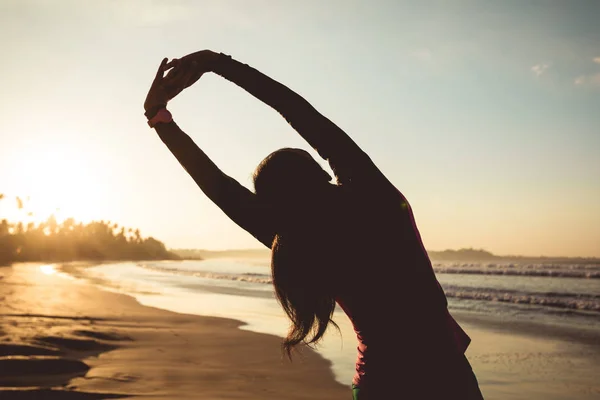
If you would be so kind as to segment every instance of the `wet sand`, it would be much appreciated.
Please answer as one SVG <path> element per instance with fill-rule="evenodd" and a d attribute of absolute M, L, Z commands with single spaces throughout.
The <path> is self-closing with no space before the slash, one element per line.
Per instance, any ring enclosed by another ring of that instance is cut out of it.
<path fill-rule="evenodd" d="M 503 321 L 494 318 L 477 315 L 454 313 L 456 319 L 472 338 L 472 342 L 466 353 L 477 376 L 482 392 L 487 400 L 561 400 L 568 399 L 587 400 L 600 399 L 600 337 L 597 332 L 532 324 L 510 320 Z"/>

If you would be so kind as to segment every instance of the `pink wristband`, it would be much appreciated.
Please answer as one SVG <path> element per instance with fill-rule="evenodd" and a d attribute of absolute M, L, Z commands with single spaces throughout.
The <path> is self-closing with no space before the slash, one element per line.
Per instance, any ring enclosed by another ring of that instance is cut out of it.
<path fill-rule="evenodd" d="M 155 115 L 155 116 L 148 120 L 148 125 L 153 129 L 155 125 L 159 123 L 168 123 L 173 121 L 173 119 L 171 113 L 165 108 L 161 108 Z"/>

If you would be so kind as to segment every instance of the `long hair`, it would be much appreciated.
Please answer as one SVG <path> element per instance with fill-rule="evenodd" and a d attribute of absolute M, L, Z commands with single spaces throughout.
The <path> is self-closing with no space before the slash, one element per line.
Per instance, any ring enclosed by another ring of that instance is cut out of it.
<path fill-rule="evenodd" d="M 291 322 L 290 328 L 283 342 L 283 348 L 290 359 L 294 347 L 303 342 L 309 346 L 317 343 L 324 335 L 330 323 L 337 327 L 332 318 L 335 307 L 335 263 L 332 263 L 327 248 L 326 230 L 320 224 L 322 215 L 327 213 L 326 207 L 322 207 L 313 199 L 331 178 L 308 154 L 299 150 L 285 148 L 274 152 L 262 161 L 254 175 L 255 194 L 270 204 L 275 215 L 276 234 L 272 247 L 271 270 L 276 297 Z"/>

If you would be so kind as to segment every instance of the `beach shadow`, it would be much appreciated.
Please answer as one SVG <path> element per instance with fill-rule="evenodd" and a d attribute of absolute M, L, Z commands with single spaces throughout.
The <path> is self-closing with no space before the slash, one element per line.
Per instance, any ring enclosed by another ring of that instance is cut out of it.
<path fill-rule="evenodd" d="M 101 332 L 86 330 L 76 330 L 72 332 L 74 335 L 87 337 L 95 339 L 103 340 L 108 341 L 132 341 L 133 339 L 128 336 L 119 334 L 113 332 L 109 333 L 105 332 Z"/>
<path fill-rule="evenodd" d="M 81 392 L 66 390 L 42 389 L 26 389 L 20 390 L 16 389 L 4 390 L 0 389 L 0 397 L 4 400 L 37 400 L 41 399 L 48 400 L 89 400 L 112 399 L 116 399 L 132 397 L 128 395 L 123 395 L 103 393 L 95 393 Z"/>
<path fill-rule="evenodd" d="M 35 355 L 40 356 L 57 356 L 62 354 L 60 351 L 52 348 L 36 346 L 32 345 L 20 344 L 4 343 L 0 343 L 0 357 L 17 356 L 31 356 Z"/>
<path fill-rule="evenodd" d="M 53 335 L 37 335 L 20 338 L 20 343 L 14 343 L 6 339 L 0 345 L 0 400 L 19 399 L 104 399 L 123 398 L 132 396 L 113 393 L 94 393 L 77 391 L 75 387 L 68 384 L 75 378 L 85 377 L 91 367 L 83 360 L 118 348 L 118 341 L 131 341 L 129 337 L 110 332 L 99 332 L 86 329 L 63 332 Z"/>
<path fill-rule="evenodd" d="M 0 386 L 7 387 L 47 387 L 64 386 L 73 378 L 85 375 L 90 368 L 83 361 L 51 356 L 14 356 L 0 359 L 0 370 L 3 371 L 0 377 Z"/>

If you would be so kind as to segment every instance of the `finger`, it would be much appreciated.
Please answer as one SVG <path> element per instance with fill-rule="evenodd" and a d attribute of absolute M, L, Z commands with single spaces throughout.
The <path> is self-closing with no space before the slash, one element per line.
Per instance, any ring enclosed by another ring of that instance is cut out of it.
<path fill-rule="evenodd" d="M 173 67 L 173 68 L 168 71 L 168 72 L 164 77 L 164 78 L 166 81 L 174 79 L 176 76 L 181 74 L 182 72 L 181 68 L 179 67 Z"/>
<path fill-rule="evenodd" d="M 184 75 L 190 69 L 185 65 L 178 65 L 180 66 L 173 67 L 165 77 L 165 80 L 170 80 L 177 79 Z"/>
<path fill-rule="evenodd" d="M 167 88 L 168 88 L 169 92 L 174 91 L 180 91 L 187 87 L 191 86 L 197 79 L 193 80 L 193 79 L 197 74 L 196 70 L 192 68 L 186 68 L 182 67 L 174 68 L 178 71 L 171 70 L 165 78 L 164 83 Z"/>
<path fill-rule="evenodd" d="M 163 74 L 165 70 L 168 60 L 167 58 L 164 58 L 161 63 L 157 71 L 155 79 L 158 79 L 163 77 Z"/>
<path fill-rule="evenodd" d="M 181 84 L 185 86 L 185 87 L 189 86 L 199 79 L 202 74 L 198 69 L 196 61 L 190 61 L 182 60 L 165 78 L 166 81 L 172 81 L 176 80 L 178 82 L 174 85 Z M 194 80 L 194 76 L 197 76 Z"/>
<path fill-rule="evenodd" d="M 176 58 L 174 58 L 169 62 L 165 65 L 170 68 L 172 67 L 176 67 L 180 62 L 180 60 Z"/>

